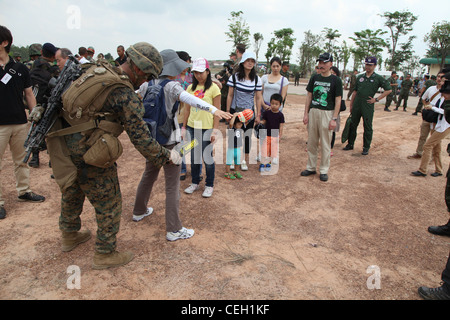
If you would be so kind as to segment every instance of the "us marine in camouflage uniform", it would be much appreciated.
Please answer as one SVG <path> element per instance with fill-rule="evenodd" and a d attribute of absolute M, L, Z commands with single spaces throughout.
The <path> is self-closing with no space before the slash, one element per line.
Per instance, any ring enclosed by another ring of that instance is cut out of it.
<path fill-rule="evenodd" d="M 98 228 L 93 265 L 93 269 L 104 269 L 124 265 L 133 260 L 133 254 L 129 252 L 120 253 L 116 251 L 116 236 L 119 230 L 122 208 L 122 201 L 116 163 L 104 169 L 86 164 L 83 157 L 88 148 L 79 143 L 83 137 L 81 133 L 63 136 L 73 163 L 77 167 L 76 177 L 70 187 L 62 188 L 61 216 L 60 214 L 59 225 L 62 232 L 62 251 L 70 251 L 80 244 L 89 240 L 91 236 L 90 230 L 80 232 L 81 226 L 81 214 L 86 196 L 95 209 Z M 134 91 L 128 87 L 120 87 L 112 91 L 103 106 L 101 112 L 107 112 L 117 116 L 116 121 L 122 125 L 136 149 L 147 159 L 159 167 L 171 161 L 178 164 L 181 159 L 179 155 L 160 146 L 151 136 L 147 126 L 143 120 L 144 110 L 142 102 Z M 157 78 L 163 68 L 163 61 L 158 51 L 150 44 L 141 42 L 127 49 L 128 61 L 117 69 L 117 73 L 128 78 L 136 89 L 149 78 Z M 55 171 L 55 179 L 59 180 Z"/>
<path fill-rule="evenodd" d="M 32 44 L 29 48 L 29 51 L 30 61 L 26 62 L 25 64 L 28 68 L 30 70 L 32 69 L 34 61 L 38 59 L 41 55 L 42 45 L 38 43 L 34 43 L 36 44 Z"/>

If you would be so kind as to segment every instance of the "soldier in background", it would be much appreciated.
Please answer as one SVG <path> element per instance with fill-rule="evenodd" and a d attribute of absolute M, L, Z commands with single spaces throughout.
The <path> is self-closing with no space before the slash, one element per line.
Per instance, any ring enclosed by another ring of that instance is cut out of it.
<path fill-rule="evenodd" d="M 34 43 L 36 44 L 32 44 L 29 48 L 29 53 L 30 59 L 31 60 L 24 64 L 29 68 L 27 69 L 31 70 L 34 62 L 36 60 L 41 56 L 42 46 L 42 45 L 38 43 Z"/>
<path fill-rule="evenodd" d="M 396 107 L 393 111 L 397 111 L 403 100 L 403 111 L 407 112 L 406 111 L 407 107 L 407 103 L 411 89 L 413 85 L 413 81 L 411 80 L 411 76 L 412 75 L 408 74 L 405 80 L 403 80 L 401 87 L 399 96 Z"/>
<path fill-rule="evenodd" d="M 391 76 L 388 81 L 389 81 L 390 85 L 391 85 L 392 91 L 386 98 L 386 101 L 384 111 L 391 112 L 391 111 L 389 108 L 392 102 L 397 103 L 397 96 L 396 98 L 397 92 L 397 85 L 398 87 L 397 79 L 398 77 L 396 71 L 392 71 Z"/>

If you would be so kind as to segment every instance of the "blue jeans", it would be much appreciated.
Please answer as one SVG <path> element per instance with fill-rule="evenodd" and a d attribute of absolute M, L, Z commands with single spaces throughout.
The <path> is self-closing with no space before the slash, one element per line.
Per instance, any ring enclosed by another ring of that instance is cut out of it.
<path fill-rule="evenodd" d="M 206 177 L 205 183 L 207 187 L 214 187 L 215 169 L 215 165 L 213 157 L 213 147 L 210 140 L 211 138 L 212 129 L 207 130 L 205 129 L 195 129 L 189 126 L 187 127 L 188 137 L 188 141 L 196 138 L 199 144 L 191 152 L 191 166 L 192 184 L 199 184 L 201 180 L 200 181 L 200 176 L 203 162 L 205 163 Z"/>

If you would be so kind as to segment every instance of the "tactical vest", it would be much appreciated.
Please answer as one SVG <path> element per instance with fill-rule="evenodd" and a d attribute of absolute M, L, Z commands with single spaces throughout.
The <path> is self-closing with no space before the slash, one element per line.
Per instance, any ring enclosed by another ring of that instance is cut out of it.
<path fill-rule="evenodd" d="M 70 127 L 52 132 L 47 136 L 52 137 L 64 136 L 77 133 L 81 133 L 84 136 L 80 143 L 89 146 L 87 153 L 83 156 L 85 163 L 102 168 L 106 168 L 110 166 L 121 156 L 123 149 L 121 144 L 118 138 L 122 133 L 124 129 L 118 120 L 118 115 L 102 111 L 103 107 L 112 91 L 118 88 L 129 87 L 132 91 L 134 89 L 127 76 L 116 73 L 111 65 L 105 60 L 100 60 L 95 64 L 88 64 L 82 65 L 82 68 L 87 69 L 78 79 L 74 81 L 67 91 L 62 95 L 63 107 L 61 115 L 70 126 Z"/>

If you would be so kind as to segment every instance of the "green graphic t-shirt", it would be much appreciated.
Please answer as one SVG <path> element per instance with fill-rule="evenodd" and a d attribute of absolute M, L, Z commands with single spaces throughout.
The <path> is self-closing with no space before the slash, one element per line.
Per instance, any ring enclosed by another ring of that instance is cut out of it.
<path fill-rule="evenodd" d="M 310 108 L 317 108 L 323 110 L 335 110 L 335 101 L 336 97 L 343 95 L 343 89 L 342 80 L 338 77 L 334 75 L 330 75 L 329 77 L 324 77 L 319 74 L 315 74 L 310 80 L 306 90 L 312 94 L 312 100 Z"/>

